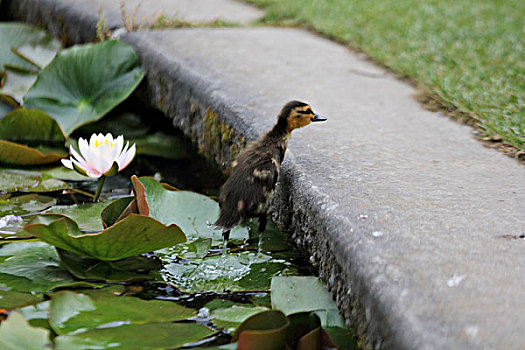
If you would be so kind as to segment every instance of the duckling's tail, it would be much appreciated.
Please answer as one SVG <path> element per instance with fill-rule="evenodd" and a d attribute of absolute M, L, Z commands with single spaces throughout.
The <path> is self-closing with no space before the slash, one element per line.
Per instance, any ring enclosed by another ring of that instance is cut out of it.
<path fill-rule="evenodd" d="M 219 217 L 215 223 L 214 224 L 217 228 L 221 228 L 224 230 L 228 230 L 239 224 L 242 218 L 237 214 L 239 213 L 226 213 L 225 211 L 221 210 Z"/>

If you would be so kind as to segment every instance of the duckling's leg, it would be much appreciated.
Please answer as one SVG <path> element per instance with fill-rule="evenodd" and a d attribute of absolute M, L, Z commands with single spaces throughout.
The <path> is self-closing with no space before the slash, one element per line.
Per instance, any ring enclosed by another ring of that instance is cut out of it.
<path fill-rule="evenodd" d="M 259 223 L 258 232 L 261 233 L 266 229 L 267 221 L 267 216 L 265 215 L 261 215 L 258 217 Z"/>
<path fill-rule="evenodd" d="M 229 239 L 230 233 L 230 229 L 223 231 L 223 240 L 222 253 L 221 251 L 222 258 L 225 258 L 227 253 L 227 247 Z"/>
<path fill-rule="evenodd" d="M 265 215 L 261 215 L 257 218 L 259 219 L 258 236 L 258 254 L 262 254 L 262 241 L 263 243 L 262 237 L 262 233 L 266 228 L 267 220 L 267 216 Z"/>

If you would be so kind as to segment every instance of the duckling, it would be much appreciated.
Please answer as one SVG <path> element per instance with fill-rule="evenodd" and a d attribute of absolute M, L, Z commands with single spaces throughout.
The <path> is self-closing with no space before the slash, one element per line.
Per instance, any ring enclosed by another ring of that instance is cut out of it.
<path fill-rule="evenodd" d="M 292 131 L 314 122 L 326 121 L 328 119 L 315 113 L 308 104 L 298 101 L 290 101 L 282 108 L 275 125 L 268 133 L 250 145 L 239 154 L 233 162 L 231 174 L 221 189 L 219 198 L 220 212 L 218 220 L 215 222 L 215 226 L 223 229 L 224 242 L 224 250 L 228 240 L 231 228 L 244 222 L 250 218 L 255 217 L 259 219 L 258 233 L 262 233 L 266 229 L 268 204 L 278 179 L 280 167 L 283 160 Z"/>

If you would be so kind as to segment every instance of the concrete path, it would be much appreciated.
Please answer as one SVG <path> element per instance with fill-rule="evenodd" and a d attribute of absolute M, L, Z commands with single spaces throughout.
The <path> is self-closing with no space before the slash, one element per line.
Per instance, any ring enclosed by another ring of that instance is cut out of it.
<path fill-rule="evenodd" d="M 367 347 L 387 349 L 525 349 L 525 297 L 525 240 L 517 237 L 525 232 L 525 168 L 497 151 L 485 148 L 473 138 L 472 129 L 425 110 L 413 99 L 414 89 L 345 47 L 295 28 L 248 28 L 181 29 L 127 34 L 123 38 L 137 49 L 147 73 L 147 83 L 141 94 L 144 99 L 163 111 L 198 144 L 201 151 L 225 167 L 245 140 L 253 139 L 271 127 L 282 105 L 292 98 L 309 102 L 315 111 L 330 118 L 326 123 L 312 125 L 294 132 L 274 202 L 276 218 L 291 232 L 297 244 L 311 255 L 311 260 L 336 297 L 342 313 L 352 321 Z M 3 0 L 2 6 L 17 18 L 45 24 L 52 33 L 68 33 L 69 39 L 88 40 L 97 14 L 87 6 L 71 23 L 68 17 L 60 19 L 51 9 L 69 8 L 70 0 Z M 174 1 L 165 5 L 182 14 L 186 5 Z"/>

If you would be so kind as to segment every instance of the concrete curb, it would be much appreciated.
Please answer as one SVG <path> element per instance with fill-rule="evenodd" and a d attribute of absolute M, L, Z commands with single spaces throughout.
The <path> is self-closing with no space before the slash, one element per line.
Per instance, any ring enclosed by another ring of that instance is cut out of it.
<path fill-rule="evenodd" d="M 378 69 L 353 57 L 351 61 L 364 73 L 364 78 L 355 80 L 355 90 L 370 84 L 372 90 L 349 102 L 363 113 L 382 114 L 371 128 L 358 118 L 344 119 L 374 136 L 384 137 L 396 143 L 389 148 L 350 132 L 353 144 L 334 155 L 335 160 L 307 155 L 315 150 L 305 135 L 312 135 L 323 144 L 330 144 L 338 128 L 314 130 L 293 139 L 274 198 L 275 218 L 292 236 L 298 247 L 308 254 L 337 300 L 341 312 L 352 322 L 362 341 L 361 347 L 380 349 L 525 349 L 525 340 L 519 327 L 525 320 L 525 305 L 520 296 L 525 287 L 522 276 L 525 271 L 523 244 L 518 240 L 504 240 L 496 237 L 516 234 L 525 229 L 519 213 L 525 209 L 525 191 L 523 170 L 515 162 L 464 137 L 469 132 L 467 128 L 434 116 L 421 122 L 417 104 L 405 97 L 413 91 Z M 259 36 L 268 35 L 269 46 L 279 38 L 291 37 L 289 46 L 300 43 L 305 47 L 319 46 L 333 56 L 344 57 L 345 49 L 301 31 L 259 28 L 251 30 L 185 30 L 127 34 L 122 38 L 136 48 L 148 77 L 139 92 L 142 99 L 163 112 L 198 145 L 200 152 L 225 167 L 247 141 L 254 139 L 270 126 L 279 107 L 288 98 L 280 90 L 259 95 L 256 84 L 240 84 L 240 79 L 249 75 L 251 71 L 238 75 L 216 68 L 227 64 L 232 57 L 213 65 L 215 48 L 205 49 L 226 37 L 251 42 Z M 65 0 L 3 0 L 2 6 L 12 17 L 46 27 L 51 33 L 69 43 L 90 42 L 95 36 L 96 10 L 73 6 Z M 343 166 L 337 162 L 359 147 L 362 154 L 352 157 L 355 168 L 348 175 L 355 186 L 347 191 L 345 182 L 331 177 L 341 175 Z M 419 142 L 428 159 L 407 156 L 403 137 L 410 137 Z M 387 90 L 403 90 L 376 106 L 371 104 Z M 321 187 L 315 180 L 324 175 L 342 187 Z M 122 27 L 118 14 L 106 14 L 109 28 Z M 385 124 L 391 115 L 410 115 L 392 127 Z M 391 154 L 400 166 L 381 171 Z M 393 106 L 399 98 L 405 109 L 396 110 Z M 480 185 L 468 185 L 470 172 L 474 181 L 482 181 Z M 367 160 L 375 152 L 382 152 L 378 160 Z M 188 54 L 189 42 L 200 48 Z M 396 133 L 405 128 L 409 134 L 400 138 Z M 442 144 L 434 137 L 436 133 L 443 133 Z M 483 176 L 492 171 L 502 171 L 500 175 Z M 409 129 L 414 123 L 427 124 L 419 128 Z M 442 145 L 444 154 L 433 152 Z M 307 151 L 295 157 L 295 150 Z M 466 141 L 465 152 L 458 150 Z M 281 56 L 267 58 L 278 62 Z M 164 42 L 171 47 L 159 47 Z"/>

